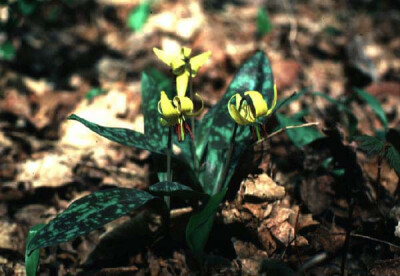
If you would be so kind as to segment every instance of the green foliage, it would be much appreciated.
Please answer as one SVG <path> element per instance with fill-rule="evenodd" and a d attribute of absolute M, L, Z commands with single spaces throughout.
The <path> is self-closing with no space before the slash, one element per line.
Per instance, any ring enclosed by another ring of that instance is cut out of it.
<path fill-rule="evenodd" d="M 358 96 L 360 98 L 366 102 L 371 108 L 375 113 L 383 125 L 385 129 L 388 129 L 388 122 L 384 111 L 380 103 L 375 97 L 363 90 L 361 89 L 355 88 L 353 89 Z"/>
<path fill-rule="evenodd" d="M 97 192 L 76 201 L 65 211 L 58 216 L 36 234 L 28 244 L 28 252 L 47 246 L 66 241 L 95 229 L 114 219 L 119 217 L 155 198 L 152 194 L 160 196 L 177 196 L 191 199 L 206 201 L 202 209 L 190 218 L 186 231 L 187 244 L 199 258 L 202 253 L 210 232 L 219 203 L 223 200 L 227 190 L 226 186 L 247 146 L 251 144 L 252 137 L 248 128 L 238 127 L 233 154 L 225 179 L 223 169 L 226 158 L 226 152 L 229 147 L 235 123 L 230 117 L 227 107 L 228 101 L 235 93 L 256 90 L 262 94 L 270 107 L 273 99 L 273 78 L 271 66 L 264 54 L 260 51 L 246 61 L 235 76 L 221 100 L 213 107 L 209 111 L 198 125 L 196 135 L 197 153 L 192 152 L 189 139 L 178 144 L 175 136 L 172 141 L 181 149 L 181 154 L 172 156 L 176 165 L 189 177 L 191 187 L 175 182 L 162 181 L 150 186 L 150 193 L 131 189 L 117 189 Z M 152 156 L 161 180 L 165 180 L 165 158 L 167 145 L 168 127 L 160 127 L 158 105 L 161 90 L 165 90 L 172 99 L 174 92 L 172 84 L 163 74 L 153 69 L 145 71 L 142 75 L 141 87 L 142 93 L 142 108 L 145 126 L 144 134 L 127 129 L 102 126 L 86 120 L 74 114 L 67 118 L 79 122 L 98 134 L 112 141 L 152 152 Z M 200 161 L 200 169 L 195 172 L 192 163 L 194 153 Z M 217 190 L 218 182 L 225 180 L 221 191 Z M 95 96 L 100 91 L 94 91 L 91 96 Z"/>
<path fill-rule="evenodd" d="M 165 145 L 160 144 L 156 138 L 147 136 L 135 131 L 123 128 L 105 127 L 88 121 L 74 114 L 70 116 L 69 115 L 68 119 L 75 120 L 80 122 L 91 130 L 104 137 L 110 140 L 118 143 L 123 145 L 135 147 L 141 149 L 147 150 L 156 153 L 165 154 Z"/>
<path fill-rule="evenodd" d="M 186 198 L 198 198 L 207 199 L 208 195 L 205 194 L 200 192 L 195 191 L 191 188 L 189 187 L 176 182 L 163 181 L 157 183 L 150 186 L 149 191 L 154 194 L 161 196 L 174 196 Z"/>
<path fill-rule="evenodd" d="M 296 147 L 300 148 L 307 144 L 308 144 L 315 140 L 320 138 L 324 136 L 318 131 L 318 130 L 313 127 L 301 127 L 303 128 L 299 128 L 287 129 L 286 132 L 290 139 L 294 144 Z M 277 118 L 280 124 L 279 128 L 283 128 L 289 126 L 300 125 L 304 123 L 298 120 L 299 119 L 287 117 L 281 114 L 277 114 Z"/>
<path fill-rule="evenodd" d="M 356 136 L 355 139 L 359 142 L 359 146 L 361 150 L 366 151 L 368 155 L 374 155 L 379 154 L 382 152 L 384 145 L 384 141 L 381 140 L 375 137 L 366 135 L 362 135 L 360 136 Z"/>
<path fill-rule="evenodd" d="M 19 10 L 22 14 L 26 16 L 32 14 L 35 10 L 38 4 L 38 1 L 34 0 L 19 0 L 17 1 Z"/>
<path fill-rule="evenodd" d="M 201 258 L 206 243 L 213 224 L 215 215 L 217 211 L 219 205 L 222 201 L 227 191 L 227 188 L 223 188 L 223 189 L 211 197 L 205 206 L 201 211 L 196 214 L 192 215 L 188 223 L 186 230 L 186 239 L 189 247 L 196 257 Z"/>
<path fill-rule="evenodd" d="M 400 155 L 398 151 L 391 145 L 390 144 L 387 148 L 385 156 L 385 158 L 389 164 L 391 168 L 393 168 L 396 172 L 399 177 L 400 175 Z"/>
<path fill-rule="evenodd" d="M 357 136 L 356 139 L 359 143 L 359 148 L 364 151 L 369 155 L 380 155 L 384 157 L 388 163 L 390 167 L 396 171 L 397 175 L 400 175 L 400 155 L 398 151 L 392 143 L 387 141 L 383 141 L 378 138 L 371 136 L 363 135 L 361 136 Z"/>
<path fill-rule="evenodd" d="M 260 8 L 258 11 L 257 16 L 257 31 L 259 35 L 263 35 L 267 34 L 272 30 L 273 26 L 268 15 L 267 11 L 264 9 Z"/>
<path fill-rule="evenodd" d="M 15 56 L 15 49 L 13 45 L 10 41 L 5 41 L 0 47 L 0 59 L 7 60 L 12 60 Z"/>
<path fill-rule="evenodd" d="M 222 175 L 223 165 L 226 158 L 226 152 L 229 146 L 235 123 L 231 118 L 228 111 L 227 106 L 228 101 L 235 93 L 253 90 L 259 91 L 265 98 L 270 107 L 273 99 L 273 87 L 274 83 L 272 71 L 270 63 L 263 52 L 259 51 L 243 64 L 233 79 L 224 95 L 218 103 L 211 108 L 200 123 L 198 128 L 196 140 L 197 152 L 198 159 L 203 161 L 204 170 L 200 172 L 199 177 L 205 192 L 209 194 L 213 194 L 217 192 L 215 188 Z M 252 139 L 249 128 L 239 127 L 237 133 L 235 147 L 234 158 L 232 158 L 231 165 L 225 181 L 225 185 L 229 182 L 235 168 L 245 150 L 250 143 Z"/>
<path fill-rule="evenodd" d="M 337 169 L 331 169 L 330 171 L 334 176 L 338 177 L 342 177 L 345 173 L 345 169 L 343 168 L 339 168 Z M 330 157 L 326 159 L 325 159 L 322 164 L 322 167 L 326 169 L 330 169 L 329 168 L 334 159 L 332 158 L 334 157 Z"/>
<path fill-rule="evenodd" d="M 137 31 L 141 30 L 148 18 L 150 14 L 150 1 L 144 1 L 144 2 L 140 4 L 130 12 L 127 18 L 127 26 L 131 29 L 135 31 Z"/>
<path fill-rule="evenodd" d="M 39 262 L 40 253 L 40 249 L 32 250 L 34 251 L 29 254 L 29 253 L 27 249 L 29 244 L 32 239 L 38 232 L 40 230 L 46 225 L 44 224 L 39 224 L 30 228 L 29 231 L 26 241 L 25 263 L 26 275 L 29 276 L 35 276 L 36 274 Z"/>
<path fill-rule="evenodd" d="M 64 211 L 37 232 L 27 244 L 27 253 L 32 254 L 37 249 L 68 241 L 72 239 L 90 232 L 97 229 L 105 224 L 122 216 L 156 198 L 152 195 L 144 191 L 134 189 L 122 188 L 113 189 L 98 191 L 75 201 Z"/>
<path fill-rule="evenodd" d="M 85 98 L 89 101 L 93 100 L 94 98 L 98 96 L 106 93 L 107 91 L 105 89 L 97 88 L 93 88 L 91 89 L 86 93 Z"/>
<path fill-rule="evenodd" d="M 327 100 L 337 107 L 340 110 L 345 112 L 347 116 L 348 120 L 348 128 L 350 140 L 352 140 L 353 136 L 354 136 L 357 129 L 358 121 L 354 114 L 353 113 L 350 109 L 340 102 L 322 93 L 318 92 L 314 92 L 312 93 L 314 96 L 318 96 L 323 98 Z"/>

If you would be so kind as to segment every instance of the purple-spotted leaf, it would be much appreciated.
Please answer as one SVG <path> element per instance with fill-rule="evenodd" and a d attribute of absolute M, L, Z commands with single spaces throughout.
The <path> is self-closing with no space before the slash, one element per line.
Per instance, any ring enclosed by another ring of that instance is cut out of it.
<path fill-rule="evenodd" d="M 194 190 L 191 188 L 182 184 L 176 182 L 162 181 L 164 182 L 159 182 L 150 186 L 149 191 L 153 193 L 154 194 L 161 196 L 176 196 L 186 198 L 200 198 L 204 199 L 208 198 L 208 195 Z"/>
<path fill-rule="evenodd" d="M 27 246 L 27 253 L 31 254 L 37 249 L 65 242 L 99 228 L 105 224 L 122 216 L 127 214 L 133 210 L 142 206 L 151 200 L 158 198 L 145 191 L 125 188 L 113 189 L 98 191 L 75 201 L 64 211 L 37 232 L 30 241 Z"/>

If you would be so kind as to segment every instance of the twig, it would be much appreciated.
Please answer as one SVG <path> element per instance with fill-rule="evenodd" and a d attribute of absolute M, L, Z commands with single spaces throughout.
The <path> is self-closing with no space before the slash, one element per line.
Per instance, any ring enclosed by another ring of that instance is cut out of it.
<path fill-rule="evenodd" d="M 176 218 L 191 212 L 193 211 L 193 208 L 191 207 L 185 207 L 183 208 L 170 210 L 170 216 L 171 220 L 172 218 Z"/>
<path fill-rule="evenodd" d="M 379 242 L 385 244 L 389 246 L 395 247 L 396 249 L 400 249 L 400 246 L 397 245 L 390 242 L 368 236 L 363 235 L 359 234 L 355 234 L 353 233 L 349 236 L 360 238 L 367 239 L 372 241 Z M 344 235 L 347 233 L 334 233 L 330 235 Z"/>
<path fill-rule="evenodd" d="M 313 257 L 302 265 L 299 270 L 299 273 L 304 272 L 304 274 L 306 270 L 319 264 L 324 261 L 328 258 L 328 253 L 324 252 L 323 252 Z"/>
<path fill-rule="evenodd" d="M 254 144 L 258 144 L 277 135 L 286 130 L 289 129 L 299 128 L 304 127 L 315 126 L 319 125 L 319 122 L 309 122 L 311 123 L 300 124 L 302 125 L 288 126 L 284 127 L 272 133 L 266 137 L 261 139 Z"/>

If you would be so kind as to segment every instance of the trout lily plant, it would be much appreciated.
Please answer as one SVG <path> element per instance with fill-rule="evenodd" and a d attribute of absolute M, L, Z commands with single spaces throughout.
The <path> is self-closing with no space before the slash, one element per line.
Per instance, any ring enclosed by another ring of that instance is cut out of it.
<path fill-rule="evenodd" d="M 30 230 L 26 245 L 26 267 L 28 275 L 35 275 L 39 260 L 39 249 L 65 242 L 99 228 L 109 222 L 127 214 L 151 201 L 159 201 L 165 208 L 164 218 L 168 224 L 170 200 L 177 196 L 196 202 L 191 206 L 198 206 L 193 212 L 186 226 L 186 243 L 198 261 L 202 260 L 205 245 L 212 227 L 215 214 L 228 189 L 228 185 L 241 156 L 245 153 L 247 147 L 266 134 L 264 126 L 266 120 L 276 109 L 277 94 L 270 63 L 262 51 L 256 53 L 242 65 L 223 96 L 217 104 L 210 108 L 201 121 L 194 118 L 203 112 L 204 103 L 199 93 L 193 93 L 192 81 L 201 67 L 209 58 L 211 53 L 207 52 L 191 57 L 191 49 L 183 47 L 178 55 L 170 54 L 156 48 L 153 49 L 157 57 L 171 69 L 176 79 L 176 87 L 160 80 L 160 75 L 153 70 L 143 71 L 141 80 L 142 106 L 145 126 L 143 133 L 127 129 L 98 125 L 74 114 L 67 119 L 77 121 L 104 138 L 123 145 L 149 151 L 156 156 L 153 160 L 158 171 L 159 182 L 152 184 L 147 191 L 135 189 L 117 188 L 98 191 L 75 201 L 65 210 L 48 223 L 34 226 Z M 172 151 L 172 145 L 180 148 L 180 151 Z M 183 184 L 180 179 L 186 179 Z M 264 133 L 260 134 L 260 127 Z"/>

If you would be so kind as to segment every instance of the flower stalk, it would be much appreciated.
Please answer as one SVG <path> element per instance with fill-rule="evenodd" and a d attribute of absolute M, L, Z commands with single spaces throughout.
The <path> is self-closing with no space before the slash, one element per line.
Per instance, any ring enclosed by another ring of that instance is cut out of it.
<path fill-rule="evenodd" d="M 193 117 L 190 118 L 191 122 L 191 126 L 192 134 L 191 144 L 193 155 L 193 166 L 195 173 L 197 173 L 198 165 L 196 153 L 196 145 L 195 136 L 196 138 L 195 131 L 195 118 Z M 189 96 L 192 101 L 193 101 L 193 81 L 191 64 L 189 62 L 188 68 L 189 66 Z"/>
<path fill-rule="evenodd" d="M 172 151 L 172 127 L 168 127 L 168 132 L 167 151 L 167 181 L 172 181 L 171 161 Z M 170 209 L 170 198 L 169 196 L 165 196 L 164 199 L 168 209 Z"/>

